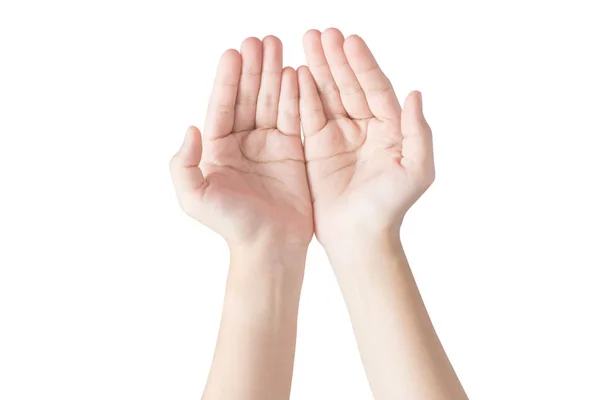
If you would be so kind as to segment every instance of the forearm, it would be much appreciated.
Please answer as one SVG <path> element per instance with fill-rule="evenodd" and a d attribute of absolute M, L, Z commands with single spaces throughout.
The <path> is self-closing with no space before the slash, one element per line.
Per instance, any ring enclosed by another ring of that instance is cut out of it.
<path fill-rule="evenodd" d="M 404 398 L 419 400 L 463 399 L 467 398 L 432 325 L 410 269 L 398 235 L 387 235 L 370 241 L 363 238 L 344 248 L 342 243 L 334 248 L 327 249 L 348 308 L 363 362 L 375 399 L 379 400 Z"/>
<path fill-rule="evenodd" d="M 203 398 L 204 400 L 223 399 L 247 399 L 276 400 L 289 398 L 295 347 L 298 306 L 304 268 L 305 256 L 301 251 L 294 254 L 280 255 L 269 249 L 260 250 L 252 249 L 242 250 L 232 249 L 230 270 L 228 278 L 220 330 L 212 366 Z"/>

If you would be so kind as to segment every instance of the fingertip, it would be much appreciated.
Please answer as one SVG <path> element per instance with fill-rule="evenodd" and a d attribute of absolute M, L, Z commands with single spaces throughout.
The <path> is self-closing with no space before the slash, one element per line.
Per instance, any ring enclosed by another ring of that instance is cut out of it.
<path fill-rule="evenodd" d="M 334 27 L 330 27 L 326 29 L 325 29 L 322 34 L 324 36 L 343 36 L 342 32 L 338 29 Z"/>
<path fill-rule="evenodd" d="M 240 56 L 239 52 L 237 49 L 229 48 L 231 49 L 227 49 L 222 55 L 221 58 L 223 59 L 227 59 L 236 58 Z"/>
<path fill-rule="evenodd" d="M 303 39 L 303 43 L 305 47 L 316 40 L 320 40 L 321 36 L 321 32 L 319 30 L 315 29 L 310 29 L 304 34 Z"/>
<path fill-rule="evenodd" d="M 337 42 L 335 41 L 342 43 L 344 40 L 344 36 L 340 30 L 336 28 L 332 27 L 328 28 L 324 31 L 323 32 L 321 36 L 323 42 Z"/>
<path fill-rule="evenodd" d="M 345 39 L 343 47 L 346 52 L 350 52 L 355 51 L 361 47 L 366 45 L 366 44 L 363 39 L 359 36 L 355 34 L 352 34 Z"/>
<path fill-rule="evenodd" d="M 241 43 L 260 43 L 261 41 L 260 39 L 254 36 L 251 36 L 244 39 L 245 40 Z"/>
<path fill-rule="evenodd" d="M 220 64 L 233 64 L 235 65 L 240 64 L 241 66 L 241 55 L 237 49 L 227 49 L 222 55 L 220 59 Z"/>
<path fill-rule="evenodd" d="M 259 49 L 263 46 L 261 40 L 256 37 L 249 37 L 245 39 L 244 40 L 241 45 L 241 49 L 242 51 L 246 50 L 255 49 Z"/>
<path fill-rule="evenodd" d="M 282 71 L 282 91 L 285 85 L 286 90 L 291 88 L 294 92 L 297 92 L 298 83 L 298 79 L 296 70 L 290 66 L 286 66 Z"/>
<path fill-rule="evenodd" d="M 179 149 L 172 157 L 170 161 L 170 166 L 172 169 L 186 163 L 187 156 L 190 151 L 190 149 L 194 147 L 195 136 L 199 134 L 198 128 L 191 124 L 186 130 L 182 143 Z"/>
<path fill-rule="evenodd" d="M 282 43 L 280 39 L 276 36 L 272 35 L 267 35 L 262 39 L 263 46 L 268 45 L 270 45 L 278 47 L 282 47 Z"/>
<path fill-rule="evenodd" d="M 297 68 L 297 74 L 298 80 L 300 84 L 309 82 L 313 79 L 309 67 L 305 65 L 302 65 Z"/>
<path fill-rule="evenodd" d="M 187 128 L 182 145 L 182 149 L 184 149 L 188 148 L 194 144 L 196 137 L 199 137 L 200 133 L 199 129 L 193 125 L 191 125 Z"/>
<path fill-rule="evenodd" d="M 415 90 L 410 92 L 405 101 L 405 107 L 404 105 L 405 110 L 407 107 L 413 109 L 414 107 L 414 111 L 417 111 L 417 114 L 421 114 L 422 116 L 423 109 L 422 98 L 422 94 L 419 90 Z"/>
<path fill-rule="evenodd" d="M 200 130 L 194 125 L 190 125 L 187 130 L 188 134 L 193 135 L 198 135 L 200 134 Z"/>
<path fill-rule="evenodd" d="M 326 56 L 330 56 L 331 58 L 331 53 L 339 50 L 343 51 L 344 37 L 342 33 L 338 29 L 334 28 L 329 28 L 324 31 L 322 35 L 322 40 L 323 48 L 325 52 Z"/>
<path fill-rule="evenodd" d="M 406 136 L 412 135 L 427 136 L 431 136 L 431 129 L 423 113 L 422 104 L 422 95 L 420 91 L 411 91 L 404 102 L 403 113 L 403 117 L 401 120 L 403 134 Z"/>
<path fill-rule="evenodd" d="M 187 167 L 191 166 L 198 165 L 201 159 L 202 155 L 202 140 L 200 130 L 195 126 L 191 125 L 187 130 L 185 138 L 179 153 L 181 162 Z"/>
<path fill-rule="evenodd" d="M 288 81 L 293 84 L 297 84 L 298 79 L 297 76 L 297 72 L 293 67 L 287 66 L 282 70 L 282 81 Z"/>
<path fill-rule="evenodd" d="M 302 38 L 306 38 L 317 37 L 321 35 L 321 31 L 317 29 L 308 29 L 310 30 L 306 31 Z"/>
<path fill-rule="evenodd" d="M 277 36 L 269 35 L 264 37 L 262 42 L 263 46 L 263 71 L 268 70 L 277 71 L 281 71 L 283 62 L 283 48 L 281 40 Z"/>
<path fill-rule="evenodd" d="M 416 96 L 417 103 L 421 112 L 422 114 L 423 112 L 423 105 L 422 92 L 418 91 L 413 91 L 415 98 Z"/>
<path fill-rule="evenodd" d="M 362 38 L 358 35 L 356 34 L 350 34 L 346 39 L 346 41 L 350 43 L 355 42 L 364 42 Z"/>

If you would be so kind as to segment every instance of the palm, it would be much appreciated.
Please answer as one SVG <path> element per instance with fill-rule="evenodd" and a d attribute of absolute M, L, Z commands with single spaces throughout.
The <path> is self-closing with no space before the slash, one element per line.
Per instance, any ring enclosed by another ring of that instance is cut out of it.
<path fill-rule="evenodd" d="M 299 136 L 288 136 L 275 129 L 258 129 L 238 132 L 206 144 L 207 156 L 201 165 L 207 182 L 204 197 L 206 202 L 221 210 L 232 226 L 244 235 L 249 235 L 266 224 L 268 229 L 276 229 L 281 233 L 297 236 L 305 236 L 312 231 L 311 208 L 301 141 Z M 293 230 L 293 232 L 281 232 L 281 230 Z"/>
<path fill-rule="evenodd" d="M 186 177 L 174 180 L 186 186 L 178 191 L 181 203 L 186 212 L 223 235 L 227 240 L 243 243 L 255 238 L 276 238 L 302 243 L 309 241 L 312 234 L 312 210 L 307 182 L 298 111 L 298 92 L 296 72 L 290 68 L 282 69 L 281 41 L 274 37 L 266 37 L 262 43 L 257 39 L 249 38 L 242 45 L 241 54 L 230 49 L 221 58 L 209 107 L 203 141 L 194 133 L 187 145 L 190 161 L 184 165 Z M 183 148 L 174 160 L 180 165 L 185 156 Z"/>
<path fill-rule="evenodd" d="M 314 201 L 315 229 L 319 238 L 330 235 L 335 236 L 342 230 L 368 228 L 379 229 L 396 223 L 427 186 L 428 174 L 433 175 L 433 165 L 427 124 L 415 113 L 416 95 L 410 97 L 404 115 L 388 80 L 383 74 L 363 41 L 356 36 L 345 40 L 339 31 L 331 29 L 324 32 L 311 31 L 305 37 L 305 49 L 310 70 L 306 68 L 299 70 L 303 127 L 305 132 L 305 150 L 309 180 Z"/>

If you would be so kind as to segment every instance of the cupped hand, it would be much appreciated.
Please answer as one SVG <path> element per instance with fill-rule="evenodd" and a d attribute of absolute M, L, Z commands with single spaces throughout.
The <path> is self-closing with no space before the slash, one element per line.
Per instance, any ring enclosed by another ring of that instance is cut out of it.
<path fill-rule="evenodd" d="M 303 66 L 298 69 L 300 92 L 300 109 L 309 182 L 313 200 L 315 231 L 321 244 L 348 235 L 377 234 L 398 231 L 405 213 L 433 182 L 434 170 L 431 131 L 423 115 L 420 92 L 409 93 L 402 109 L 389 80 L 382 71 L 364 41 L 358 36 L 344 37 L 337 29 L 328 29 L 322 33 L 313 29 L 304 35 L 304 46 L 308 67 Z"/>
<path fill-rule="evenodd" d="M 255 241 L 278 245 L 307 246 L 313 234 L 312 211 L 300 131 L 297 71 L 288 67 L 282 70 L 282 45 L 278 38 L 270 36 L 261 41 L 255 38 L 246 38 L 241 47 L 241 53 L 235 50 L 228 50 L 221 57 L 207 114 L 203 137 L 195 126 L 188 129 L 182 147 L 171 160 L 171 172 L 179 202 L 186 213 L 223 236 L 230 245 L 246 245 Z"/>

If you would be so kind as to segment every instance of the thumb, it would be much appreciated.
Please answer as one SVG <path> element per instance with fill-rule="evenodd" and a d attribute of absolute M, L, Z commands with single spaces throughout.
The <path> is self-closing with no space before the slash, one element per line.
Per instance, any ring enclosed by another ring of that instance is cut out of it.
<path fill-rule="evenodd" d="M 201 134 L 198 128 L 194 126 L 190 126 L 187 130 L 181 147 L 175 157 L 179 158 L 179 161 L 182 167 L 197 167 L 201 161 L 202 155 L 202 143 Z"/>
<path fill-rule="evenodd" d="M 170 167 L 173 181 L 179 196 L 184 195 L 188 192 L 196 190 L 202 187 L 205 179 L 199 166 L 202 156 L 202 140 L 200 132 L 198 128 L 194 126 L 190 126 L 187 131 L 182 145 L 178 152 L 171 159 Z"/>
<path fill-rule="evenodd" d="M 401 119 L 401 129 L 403 137 L 402 146 L 402 166 L 419 174 L 422 179 L 420 181 L 427 185 L 432 184 L 435 174 L 433 154 L 432 132 L 423 114 L 422 97 L 421 93 L 417 91 L 413 91 L 408 96 L 405 101 Z"/>
<path fill-rule="evenodd" d="M 404 137 L 417 136 L 421 136 L 431 132 L 423 114 L 423 105 L 421 92 L 417 91 L 412 91 L 407 97 L 405 101 L 402 113 L 401 126 L 402 133 Z"/>

